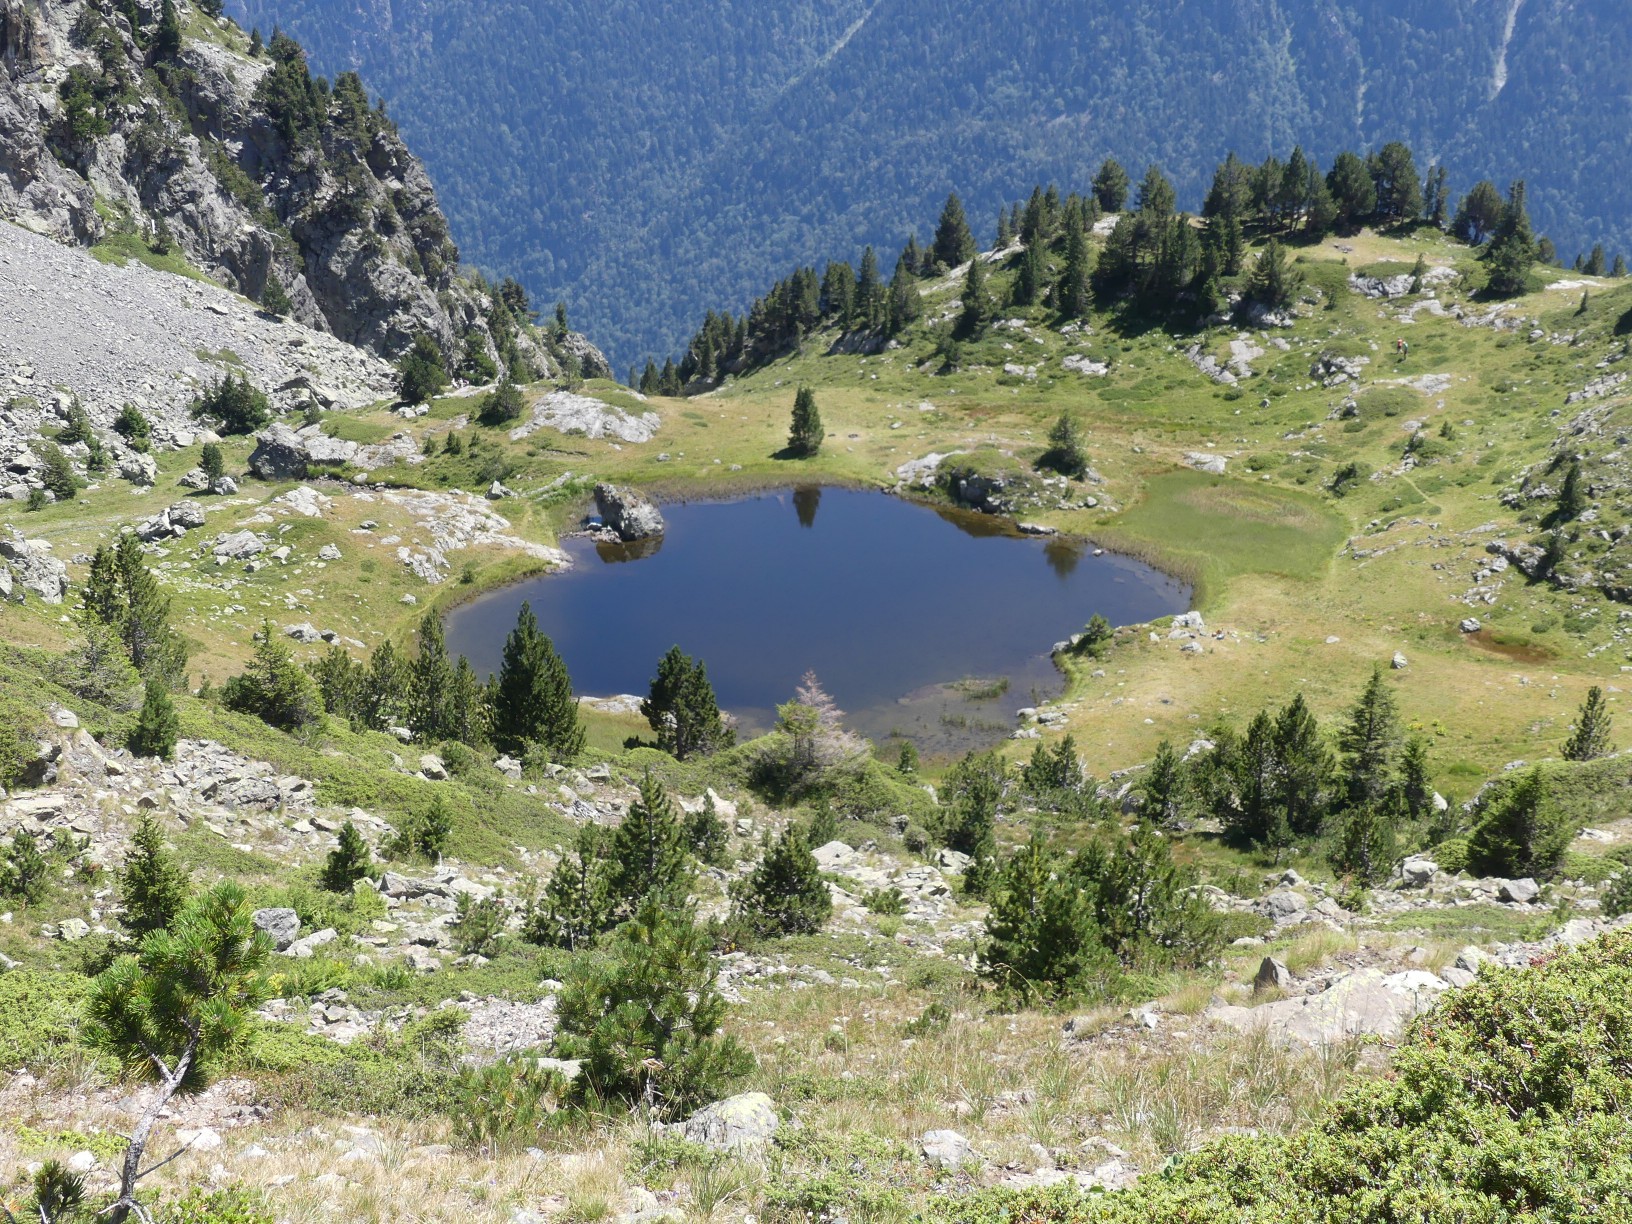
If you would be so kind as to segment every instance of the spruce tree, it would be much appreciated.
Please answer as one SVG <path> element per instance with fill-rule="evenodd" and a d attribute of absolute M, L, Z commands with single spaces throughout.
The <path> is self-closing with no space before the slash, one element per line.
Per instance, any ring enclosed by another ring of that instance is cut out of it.
<path fill-rule="evenodd" d="M 934 257 L 941 266 L 947 269 L 956 268 L 976 255 L 977 245 L 966 218 L 962 204 L 954 192 L 948 196 L 937 226 L 932 248 Z"/>
<path fill-rule="evenodd" d="M 888 288 L 884 325 L 889 336 L 898 336 L 922 315 L 922 300 L 916 275 L 911 267 L 907 253 L 903 252 L 899 259 Z"/>
<path fill-rule="evenodd" d="M 1396 787 L 1401 740 L 1403 736 L 1394 696 L 1384 676 L 1382 667 L 1374 668 L 1360 699 L 1352 709 L 1340 734 L 1340 745 L 1346 758 L 1344 768 L 1349 802 L 1356 806 L 1374 806 L 1382 802 Z"/>
<path fill-rule="evenodd" d="M 1414 735 L 1407 739 L 1400 760 L 1400 797 L 1408 817 L 1413 820 L 1423 820 L 1432 813 L 1434 792 L 1431 783 L 1427 740 L 1420 736 Z"/>
<path fill-rule="evenodd" d="M 428 742 L 457 738 L 454 725 L 453 694 L 455 670 L 446 650 L 443 628 L 439 616 L 432 611 L 422 619 L 418 633 L 418 654 L 410 669 L 408 700 L 408 724 L 418 739 Z"/>
<path fill-rule="evenodd" d="M 126 741 L 132 754 L 168 760 L 173 758 L 179 731 L 179 718 L 167 691 L 157 680 L 146 681 L 144 700 L 136 724 Z"/>
<path fill-rule="evenodd" d="M 131 847 L 118 879 L 122 923 L 133 942 L 138 942 L 149 933 L 168 929 L 190 898 L 191 884 L 187 872 L 178 864 L 164 843 L 161 828 L 152 814 L 143 812 L 132 835 Z"/>
<path fill-rule="evenodd" d="M 329 891 L 345 894 L 351 893 L 356 883 L 370 875 L 372 867 L 372 857 L 367 843 L 351 821 L 346 820 L 338 833 L 338 845 L 329 853 L 320 876 L 321 887 Z"/>
<path fill-rule="evenodd" d="M 1574 761 L 1591 761 L 1609 755 L 1613 750 L 1609 739 L 1611 720 L 1602 688 L 1595 685 L 1590 688 L 1586 698 L 1578 712 L 1575 725 L 1562 750 L 1564 759 Z"/>
<path fill-rule="evenodd" d="M 493 743 L 500 751 L 516 755 L 525 753 L 529 744 L 538 744 L 548 751 L 554 761 L 574 759 L 584 748 L 585 735 L 566 668 L 550 639 L 539 630 L 529 603 L 524 603 L 506 643 L 493 691 L 490 714 Z"/>
<path fill-rule="evenodd" d="M 773 841 L 767 842 L 760 861 L 734 891 L 734 919 L 746 929 L 759 938 L 816 933 L 832 912 L 832 898 L 810 846 L 808 834 L 802 825 L 794 822 Z"/>
<path fill-rule="evenodd" d="M 683 825 L 667 789 L 648 769 L 641 780 L 638 799 L 631 803 L 627 814 L 612 836 L 608 891 L 615 912 L 623 916 L 633 911 L 642 899 L 654 893 L 682 902 L 691 883 L 693 870 Z"/>
<path fill-rule="evenodd" d="M 824 436 L 824 431 L 813 389 L 801 385 L 797 390 L 792 413 L 788 449 L 796 455 L 807 457 L 815 455 L 820 449 Z"/>
<path fill-rule="evenodd" d="M 1113 158 L 1108 158 L 1101 165 L 1094 176 L 1092 187 L 1100 208 L 1107 213 L 1121 212 L 1126 202 L 1131 181 L 1125 169 Z"/>

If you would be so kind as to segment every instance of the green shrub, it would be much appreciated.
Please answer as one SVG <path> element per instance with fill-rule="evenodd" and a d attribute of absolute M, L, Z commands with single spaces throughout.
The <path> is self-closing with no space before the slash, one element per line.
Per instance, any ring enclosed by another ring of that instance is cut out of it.
<path fill-rule="evenodd" d="M 518 1152 L 530 1146 L 537 1146 L 546 1133 L 565 1119 L 560 1107 L 568 1094 L 568 1083 L 558 1071 L 540 1069 L 533 1059 L 513 1057 L 486 1066 L 467 1069 L 455 1083 L 456 1106 L 452 1113 L 455 1136 L 462 1146 L 492 1157 Z"/>
<path fill-rule="evenodd" d="M 507 915 L 500 893 L 478 899 L 467 893 L 460 893 L 456 903 L 456 919 L 451 928 L 459 951 L 466 955 L 491 955 L 496 949 L 505 926 Z"/>
<path fill-rule="evenodd" d="M 1576 851 L 1567 851 L 1559 862 L 1558 875 L 1562 878 L 1581 881 L 1590 885 L 1602 885 L 1619 871 L 1619 865 L 1605 856 L 1583 853 Z"/>
<path fill-rule="evenodd" d="M 1120 1194 L 1092 1194 L 1077 1190 L 989 1191 L 935 1201 L 925 1216 L 935 1224 L 996 1224 L 1000 1219 L 1038 1224 L 1246 1224 L 1316 1220 L 1320 1224 L 1448 1224 L 1525 1220 L 1580 1224 L 1613 1218 L 1609 1205 L 1632 1201 L 1632 1080 L 1627 1074 L 1625 1035 L 1632 1023 L 1632 932 L 1617 932 L 1528 970 L 1491 971 L 1411 1024 L 1385 1077 L 1364 1082 L 1335 1103 L 1317 1124 L 1287 1137 L 1232 1136 L 1211 1142 Z"/>
<path fill-rule="evenodd" d="M 26 830 L 18 829 L 0 861 L 0 897 L 14 899 L 25 906 L 38 905 L 46 895 L 48 867 L 34 835 Z"/>
<path fill-rule="evenodd" d="M 1613 879 L 1601 894 L 1602 913 L 1613 918 L 1632 912 L 1632 870 L 1624 870 Z"/>
<path fill-rule="evenodd" d="M 1469 844 L 1466 838 L 1459 837 L 1446 840 L 1433 848 L 1430 852 L 1431 859 L 1445 872 L 1453 875 L 1467 869 L 1469 862 Z"/>
<path fill-rule="evenodd" d="M 906 912 L 906 904 L 904 896 L 897 887 L 870 890 L 863 896 L 863 904 L 869 912 L 883 916 L 899 916 Z"/>
<path fill-rule="evenodd" d="M 259 1192 L 235 1186 L 211 1190 L 195 1187 L 186 1191 L 178 1198 L 161 1203 L 153 1211 L 154 1224 L 274 1224 L 275 1218 Z"/>

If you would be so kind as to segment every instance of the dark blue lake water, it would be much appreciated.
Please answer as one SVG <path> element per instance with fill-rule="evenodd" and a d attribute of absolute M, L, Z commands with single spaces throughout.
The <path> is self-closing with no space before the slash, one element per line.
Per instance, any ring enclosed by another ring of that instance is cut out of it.
<path fill-rule="evenodd" d="M 989 517 L 933 509 L 878 492 L 800 487 L 733 501 L 665 505 L 668 532 L 660 541 L 624 547 L 567 539 L 575 567 L 491 592 L 450 612 L 446 625 L 449 650 L 466 654 L 482 673 L 493 670 L 520 605 L 527 600 L 569 667 L 577 692 L 597 696 L 645 692 L 660 656 L 673 644 L 704 660 L 720 701 L 751 732 L 767 729 L 806 669 L 813 669 L 858 730 L 877 740 L 904 733 L 925 753 L 960 751 L 1012 731 L 1014 709 L 1058 694 L 1063 684 L 1049 656 L 1051 645 L 1078 630 L 1097 611 L 1115 624 L 1138 623 L 1188 608 L 1187 586 L 1139 562 L 1107 554 L 1096 556 L 1082 543 L 1019 536 Z"/>

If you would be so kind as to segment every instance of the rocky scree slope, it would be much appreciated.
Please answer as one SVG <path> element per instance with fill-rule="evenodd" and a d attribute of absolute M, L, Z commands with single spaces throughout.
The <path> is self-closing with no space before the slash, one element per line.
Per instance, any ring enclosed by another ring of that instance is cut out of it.
<path fill-rule="evenodd" d="M 36 0 L 0 0 L 0 216 L 65 242 L 90 245 L 116 240 L 179 256 L 217 281 L 259 302 L 273 278 L 286 290 L 293 319 L 389 358 L 405 350 L 417 334 L 430 334 L 454 367 L 510 359 L 543 376 L 559 371 L 547 348 L 476 280 L 460 274 L 458 253 L 429 177 L 352 73 L 332 84 L 311 77 L 299 46 L 284 38 L 260 50 L 229 20 L 209 18 L 185 2 L 176 5 L 185 33 L 167 46 L 160 3 L 146 0 L 120 5 L 98 0 L 49 5 Z M 574 346 L 585 374 L 605 372 L 599 353 L 584 344 Z"/>

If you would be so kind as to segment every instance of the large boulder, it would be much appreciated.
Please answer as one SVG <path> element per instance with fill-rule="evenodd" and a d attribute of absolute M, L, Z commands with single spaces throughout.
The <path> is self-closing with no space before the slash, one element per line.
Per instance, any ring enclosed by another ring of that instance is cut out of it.
<path fill-rule="evenodd" d="M 249 468 L 256 476 L 269 481 L 306 478 L 312 467 L 339 467 L 351 462 L 356 458 L 359 448 L 356 443 L 328 436 L 316 425 L 307 426 L 297 431 L 282 423 L 276 423 L 255 436 L 257 444 L 248 461 Z"/>
<path fill-rule="evenodd" d="M 276 951 L 285 951 L 296 941 L 301 925 L 298 915 L 293 908 L 267 908 L 255 910 L 252 915 L 253 926 L 270 937 Z"/>
<path fill-rule="evenodd" d="M 1241 1032 L 1263 1031 L 1272 1043 L 1283 1048 L 1322 1049 L 1360 1036 L 1396 1037 L 1413 1016 L 1432 1007 L 1449 985 L 1442 979 L 1421 969 L 1391 974 L 1368 967 L 1335 979 L 1324 992 L 1250 1007 L 1220 1006 L 1208 1009 L 1209 1019 Z"/>
<path fill-rule="evenodd" d="M 624 541 L 634 541 L 661 535 L 665 529 L 665 523 L 656 506 L 637 491 L 603 483 L 596 486 L 594 492 L 597 511 L 604 523 Z"/>
<path fill-rule="evenodd" d="M 8 526 L 0 534 L 0 558 L 15 580 L 16 586 L 7 586 L 11 596 L 21 602 L 23 597 L 17 586 L 37 594 L 43 602 L 54 605 L 62 603 L 68 589 L 66 564 L 50 555 L 50 546 L 44 542 L 27 540 L 15 527 Z"/>
<path fill-rule="evenodd" d="M 728 1098 L 705 1107 L 674 1128 L 685 1140 L 716 1150 L 746 1155 L 762 1152 L 775 1137 L 780 1126 L 780 1120 L 770 1096 L 759 1092 L 749 1092 Z"/>

